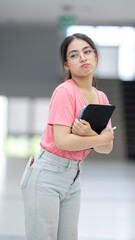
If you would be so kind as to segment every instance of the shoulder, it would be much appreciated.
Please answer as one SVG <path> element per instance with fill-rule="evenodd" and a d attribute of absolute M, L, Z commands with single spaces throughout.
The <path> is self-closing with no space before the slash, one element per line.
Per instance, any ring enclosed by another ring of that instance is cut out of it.
<path fill-rule="evenodd" d="M 96 89 L 98 95 L 100 100 L 102 103 L 103 104 L 108 104 L 109 103 L 107 95 L 102 91 Z"/>
<path fill-rule="evenodd" d="M 99 95 L 103 97 L 107 97 L 105 93 L 103 91 L 99 90 L 96 89 L 96 90 L 98 94 Z"/>
<path fill-rule="evenodd" d="M 56 87 L 53 93 L 51 98 L 50 105 L 51 106 L 57 104 L 55 105 L 59 105 L 63 104 L 66 105 L 70 104 L 70 105 L 74 106 L 75 102 L 75 94 L 74 87 L 71 81 L 73 81 L 67 80 L 67 81 L 62 83 Z"/>
<path fill-rule="evenodd" d="M 72 80 L 68 80 L 64 82 L 57 86 L 53 93 L 53 96 L 59 94 L 66 94 L 70 96 L 73 96 L 74 94 L 74 86 L 72 82 Z"/>
<path fill-rule="evenodd" d="M 64 89 L 68 91 L 72 91 L 74 88 L 74 86 L 71 79 L 67 80 L 56 87 L 58 88 L 54 89 L 57 90 Z"/>

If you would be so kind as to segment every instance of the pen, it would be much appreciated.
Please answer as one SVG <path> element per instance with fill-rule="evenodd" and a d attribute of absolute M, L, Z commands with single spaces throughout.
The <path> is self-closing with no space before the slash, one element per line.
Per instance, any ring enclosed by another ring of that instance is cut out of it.
<path fill-rule="evenodd" d="M 115 126 L 115 127 L 110 128 L 110 130 L 114 130 L 118 127 Z"/>

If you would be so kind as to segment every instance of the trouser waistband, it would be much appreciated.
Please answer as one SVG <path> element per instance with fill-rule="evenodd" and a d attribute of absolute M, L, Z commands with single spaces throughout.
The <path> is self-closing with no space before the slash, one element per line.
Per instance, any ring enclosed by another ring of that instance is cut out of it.
<path fill-rule="evenodd" d="M 84 161 L 75 161 L 70 159 L 64 158 L 60 156 L 54 154 L 47 151 L 41 147 L 40 151 L 36 157 L 37 159 L 41 157 L 42 156 L 43 158 L 47 157 L 48 159 L 52 159 L 52 161 L 56 161 L 59 162 L 64 165 L 76 166 L 80 169 L 81 169 L 83 162 Z"/>

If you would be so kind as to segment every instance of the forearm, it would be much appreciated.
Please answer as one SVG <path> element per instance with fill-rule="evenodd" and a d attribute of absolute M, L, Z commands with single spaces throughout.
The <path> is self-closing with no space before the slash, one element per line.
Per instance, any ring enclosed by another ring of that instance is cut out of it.
<path fill-rule="evenodd" d="M 95 136 L 88 136 L 84 137 L 73 134 L 69 134 L 67 135 L 63 138 L 59 139 L 58 143 L 58 145 L 56 141 L 56 146 L 61 149 L 71 151 L 75 151 L 84 150 L 92 148 L 95 148 L 102 145 L 103 144 L 102 141 L 102 136 L 99 135 Z"/>
<path fill-rule="evenodd" d="M 54 140 L 57 148 L 64 150 L 71 151 L 77 151 L 84 150 L 92 148 L 99 150 L 98 147 L 105 145 L 106 145 L 112 141 L 114 137 L 112 132 L 110 131 L 105 131 L 105 133 L 98 135 L 97 133 L 96 135 L 82 136 L 72 133 L 71 132 L 71 128 L 67 126 L 61 125 L 53 125 Z"/>
<path fill-rule="evenodd" d="M 95 151 L 99 153 L 108 154 L 112 151 L 113 147 L 113 141 L 111 141 L 111 142 L 105 145 L 98 146 L 94 148 Z"/>

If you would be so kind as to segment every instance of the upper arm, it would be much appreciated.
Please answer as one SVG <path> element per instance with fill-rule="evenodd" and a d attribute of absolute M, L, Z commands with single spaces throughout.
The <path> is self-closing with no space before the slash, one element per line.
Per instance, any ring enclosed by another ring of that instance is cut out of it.
<path fill-rule="evenodd" d="M 64 144 L 64 139 L 65 139 L 67 135 L 71 134 L 71 128 L 67 126 L 56 124 L 53 125 L 54 139 L 55 143 L 58 148 L 62 148 L 63 142 Z"/>
<path fill-rule="evenodd" d="M 75 117 L 75 102 L 71 93 L 66 89 L 62 87 L 60 89 L 60 87 L 56 89 L 52 97 L 49 109 L 48 123 L 49 125 L 53 125 L 55 124 L 67 126 L 71 127 L 73 124 Z"/>
<path fill-rule="evenodd" d="M 75 102 L 73 97 L 71 93 L 66 89 L 62 87 L 56 89 L 51 100 L 49 111 L 48 122 L 48 124 L 53 126 L 53 130 L 54 138 L 55 143 L 58 148 L 61 148 L 61 145 L 63 145 L 63 142 L 66 136 L 71 133 L 71 128 L 73 124 L 75 116 Z"/>

